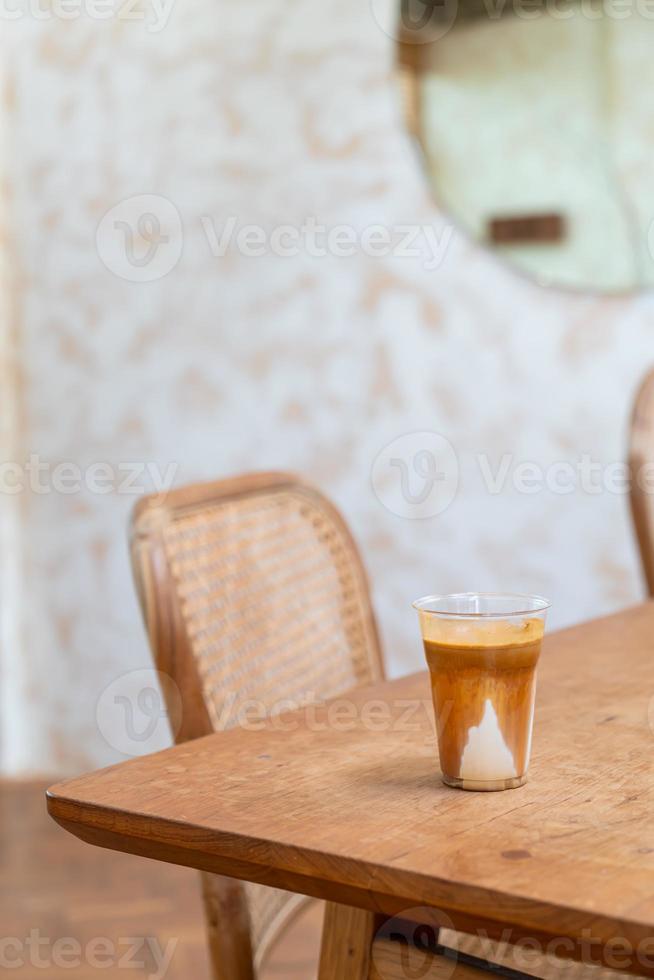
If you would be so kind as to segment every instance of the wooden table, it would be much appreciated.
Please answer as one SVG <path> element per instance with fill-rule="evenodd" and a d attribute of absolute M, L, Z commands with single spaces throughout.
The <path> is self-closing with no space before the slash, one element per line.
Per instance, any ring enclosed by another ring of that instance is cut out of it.
<path fill-rule="evenodd" d="M 419 920 L 433 906 L 462 931 L 486 930 L 489 935 L 558 942 L 557 952 L 583 958 L 609 955 L 609 965 L 654 977 L 654 734 L 654 712 L 654 602 L 546 637 L 542 654 L 530 780 L 524 788 L 495 794 L 467 793 L 446 788 L 439 780 L 428 680 L 424 673 L 365 689 L 330 704 L 283 716 L 255 731 L 236 728 L 56 785 L 48 793 L 49 814 L 73 834 L 94 844 L 288 889 L 387 915 L 406 913 Z"/>

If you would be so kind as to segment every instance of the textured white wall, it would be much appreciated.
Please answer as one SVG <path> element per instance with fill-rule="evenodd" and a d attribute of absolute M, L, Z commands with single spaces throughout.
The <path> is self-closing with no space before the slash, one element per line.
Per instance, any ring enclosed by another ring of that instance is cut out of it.
<path fill-rule="evenodd" d="M 298 469 L 320 484 L 343 509 L 361 546 L 372 578 L 388 661 L 394 673 L 419 668 L 421 652 L 409 600 L 428 591 L 503 588 L 542 591 L 553 598 L 553 625 L 568 623 L 633 602 L 641 593 L 624 495 L 485 492 L 475 454 L 483 452 L 546 464 L 587 454 L 604 461 L 621 460 L 630 397 L 651 356 L 654 304 L 647 294 L 619 301 L 541 291 L 455 232 L 440 268 L 428 270 L 419 257 L 247 257 L 232 249 L 220 259 L 209 250 L 200 219 L 209 215 L 219 229 L 229 215 L 269 228 L 313 216 L 326 225 L 427 224 L 444 229 L 402 125 L 399 101 L 391 74 L 392 45 L 365 4 L 339 0 L 259 0 L 254 4 L 177 0 L 166 28 L 153 34 L 140 22 L 22 18 L 3 27 L 1 56 L 10 80 L 4 106 L 10 215 L 16 263 L 14 324 L 20 341 L 20 460 L 35 452 L 44 461 L 176 463 L 178 483 L 265 467 Z M 120 758 L 98 728 L 95 703 L 119 674 L 150 663 L 128 572 L 125 530 L 133 495 L 26 491 L 20 498 L 24 515 L 22 647 L 4 652 L 21 670 L 1 679 L 16 718 L 2 745 L 4 770 L 79 770 Z M 370 485 L 373 461 L 388 442 L 419 429 L 442 433 L 454 444 L 461 466 L 459 493 L 444 513 L 424 521 L 400 518 L 384 507 Z M 127 282 L 106 269 L 95 247 L 96 229 L 106 210 L 127 197 L 162 194 L 181 215 L 183 251 L 173 271 L 154 282 Z"/>

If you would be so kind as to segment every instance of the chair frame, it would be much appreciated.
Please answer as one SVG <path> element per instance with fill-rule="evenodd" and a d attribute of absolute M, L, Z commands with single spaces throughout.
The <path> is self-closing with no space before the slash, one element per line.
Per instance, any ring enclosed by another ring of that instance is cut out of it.
<path fill-rule="evenodd" d="M 201 680 L 184 621 L 181 605 L 170 570 L 164 543 L 164 530 L 177 518 L 222 502 L 247 496 L 265 495 L 286 490 L 305 495 L 313 505 L 321 509 L 339 532 L 345 545 L 362 601 L 364 625 L 370 645 L 369 654 L 373 677 L 383 679 L 384 667 L 379 634 L 371 602 L 369 584 L 359 551 L 346 523 L 337 508 L 315 488 L 296 475 L 282 472 L 261 472 L 219 481 L 195 484 L 142 498 L 134 508 L 130 531 L 130 552 L 133 572 L 144 621 L 157 670 L 172 678 L 181 696 L 182 716 L 174 717 L 180 704 L 167 703 L 176 734 L 176 742 L 182 742 L 211 734 L 215 731 L 204 699 Z M 282 927 L 308 900 L 300 896 L 291 913 L 282 917 L 282 923 L 273 923 L 256 954 L 253 949 L 247 900 L 242 882 L 217 875 L 203 876 L 203 894 L 208 927 L 211 958 L 215 980 L 255 980 L 258 967 Z M 225 920 L 230 922 L 230 929 L 224 929 Z"/>
<path fill-rule="evenodd" d="M 630 508 L 644 576 L 649 597 L 654 597 L 654 519 L 652 495 L 642 484 L 642 475 L 644 466 L 649 464 L 654 470 L 654 369 L 643 378 L 634 402 L 631 418 L 630 427 L 628 461 L 630 480 Z"/>

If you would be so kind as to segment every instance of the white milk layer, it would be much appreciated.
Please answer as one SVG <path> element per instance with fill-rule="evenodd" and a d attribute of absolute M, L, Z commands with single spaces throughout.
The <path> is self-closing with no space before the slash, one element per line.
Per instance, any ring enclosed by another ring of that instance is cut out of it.
<path fill-rule="evenodd" d="M 460 770 L 460 778 L 471 780 L 495 780 L 516 777 L 517 773 L 513 756 L 503 737 L 491 699 L 486 699 L 483 717 L 480 724 L 469 729 L 467 742 L 463 753 Z"/>

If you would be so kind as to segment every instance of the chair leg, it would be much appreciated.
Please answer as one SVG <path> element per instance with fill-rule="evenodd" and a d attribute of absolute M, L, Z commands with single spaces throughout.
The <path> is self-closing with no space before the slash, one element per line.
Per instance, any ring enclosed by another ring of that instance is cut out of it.
<path fill-rule="evenodd" d="M 318 980 L 368 980 L 370 968 L 371 949 L 375 928 L 375 913 L 360 909 L 327 902 L 323 929 Z"/>
<path fill-rule="evenodd" d="M 255 980 L 255 976 L 250 931 L 249 911 L 241 882 L 208 873 L 200 872 L 208 935 L 212 975 L 212 980 Z"/>

